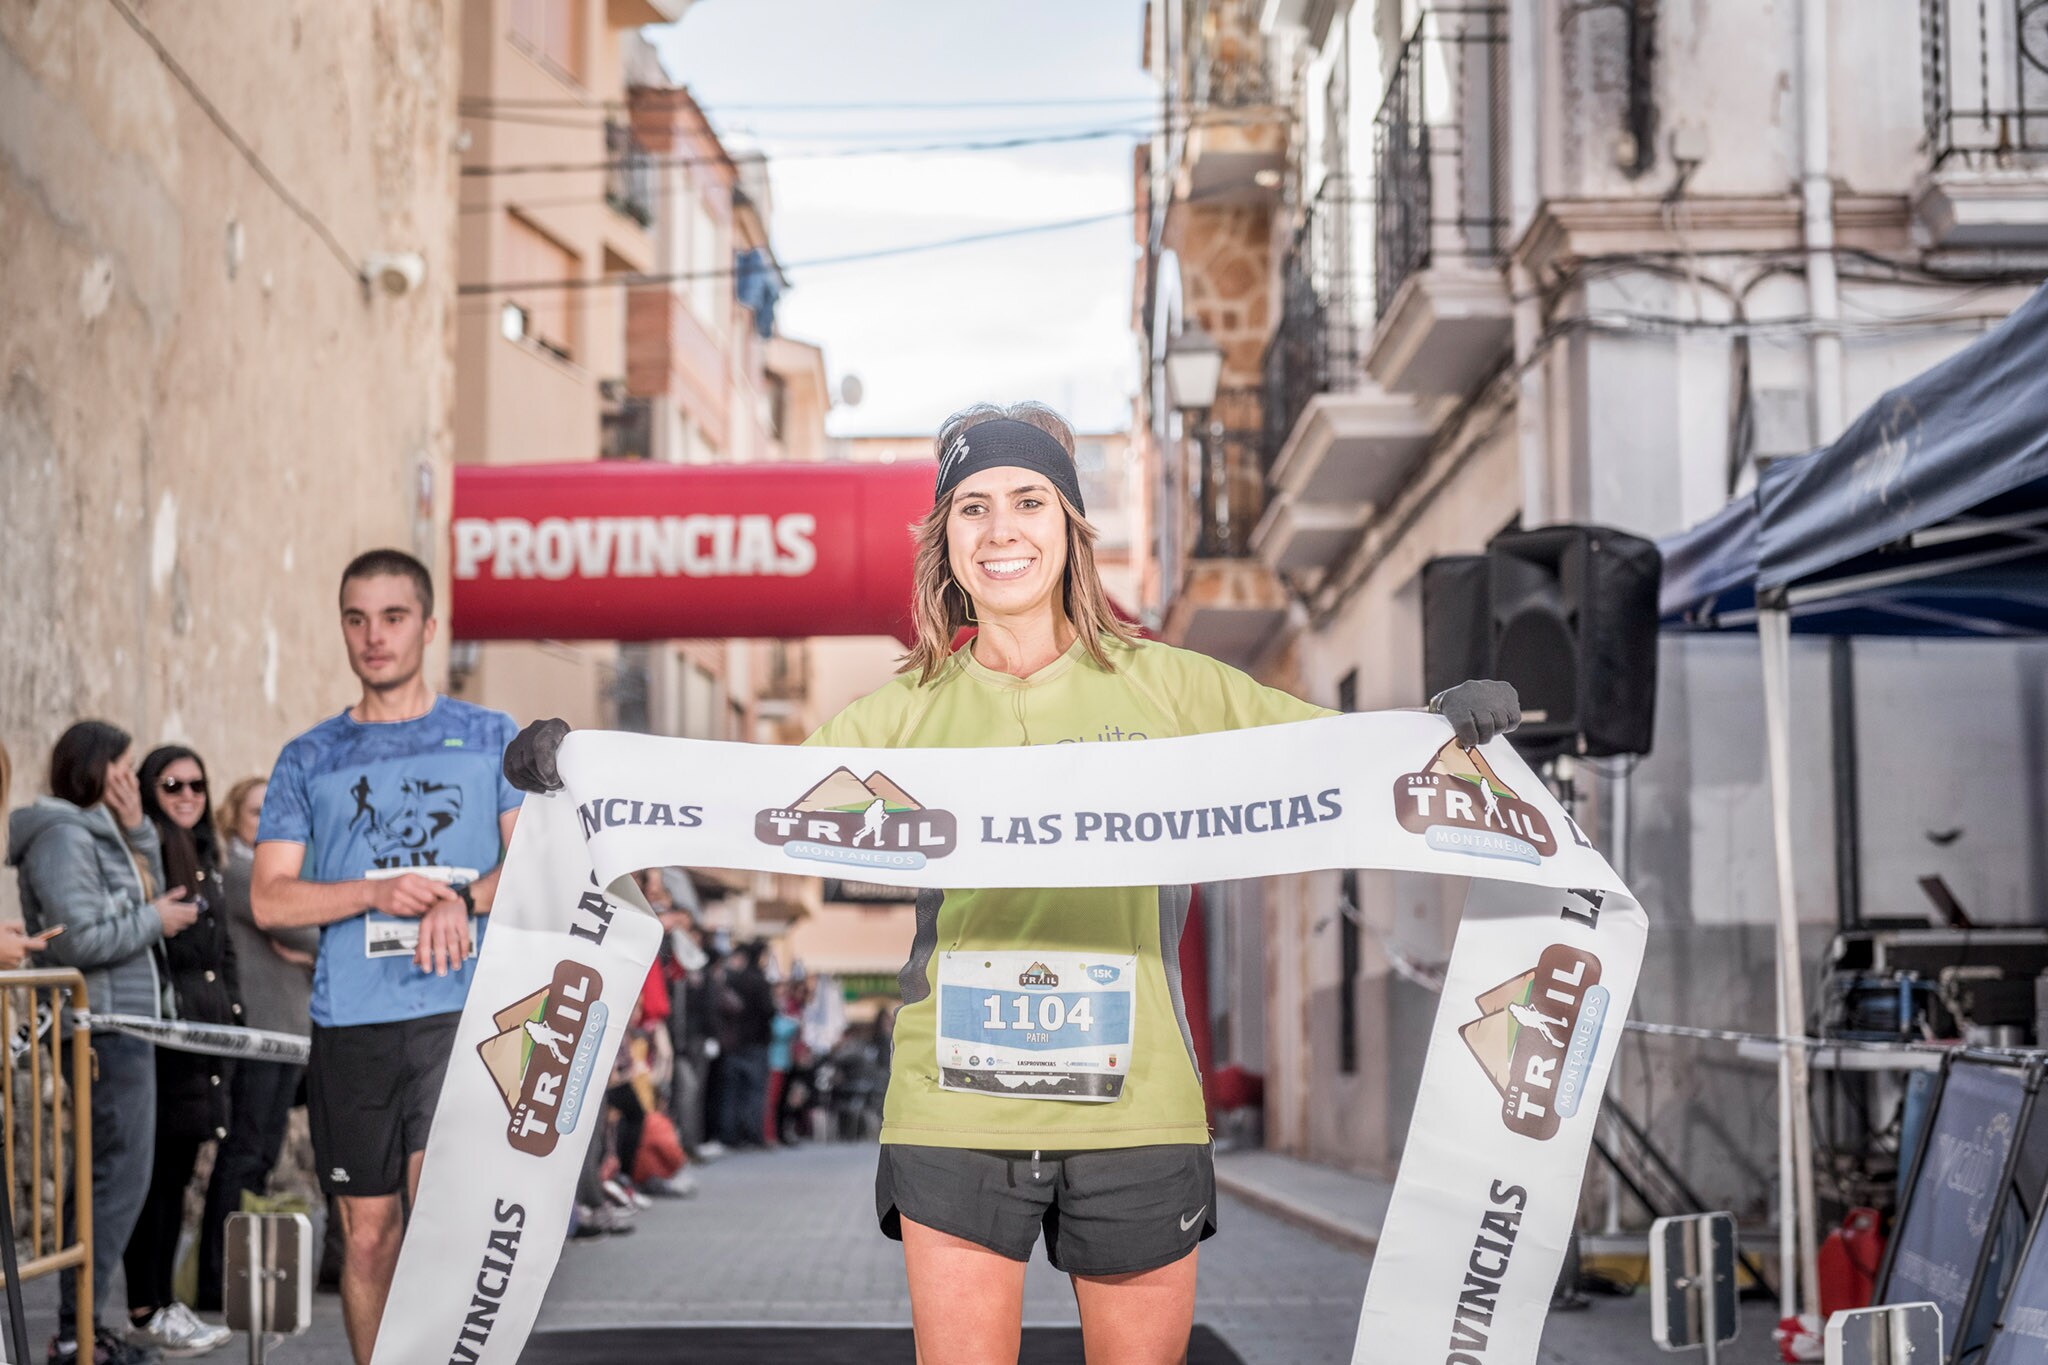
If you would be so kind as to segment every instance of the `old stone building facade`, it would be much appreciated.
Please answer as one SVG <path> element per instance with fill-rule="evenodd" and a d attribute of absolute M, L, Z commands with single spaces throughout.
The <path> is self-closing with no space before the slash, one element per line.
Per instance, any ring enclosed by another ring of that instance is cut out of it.
<path fill-rule="evenodd" d="M 373 0 L 338 6 L 291 0 L 257 6 L 137 6 L 44 0 L 0 7 L 0 495 L 0 737 L 15 757 L 15 804 L 40 790 L 49 744 L 74 719 L 100 716 L 129 730 L 141 745 L 189 742 L 223 782 L 268 768 L 283 740 L 355 698 L 335 618 L 336 578 L 352 554 L 389 544 L 441 561 L 451 465 L 458 5 L 430 0 Z M 276 181 L 274 185 L 230 139 L 230 128 Z M 413 257 L 380 277 L 377 256 Z M 429 666 L 442 671 L 446 633 Z"/>

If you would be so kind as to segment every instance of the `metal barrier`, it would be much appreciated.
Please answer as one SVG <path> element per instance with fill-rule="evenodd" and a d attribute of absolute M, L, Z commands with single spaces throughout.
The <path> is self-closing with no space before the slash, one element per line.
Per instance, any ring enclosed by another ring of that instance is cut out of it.
<path fill-rule="evenodd" d="M 23 1331 L 19 1284 L 68 1269 L 77 1269 L 76 1307 L 79 1359 L 93 1360 L 91 1105 L 92 1063 L 89 1034 L 81 1028 L 64 1037 L 60 1024 L 64 1010 L 85 1011 L 88 1003 L 82 975 L 70 969 L 0 970 L 0 1035 L 8 1049 L 6 1085 L 0 1088 L 0 1148 L 12 1225 L 5 1229 L 7 1299 L 17 1342 Z M 65 1198 L 71 1175 L 76 1179 L 75 1201 L 67 1237 Z M 68 1082 L 63 1058 L 70 1050 Z M 25 1138 L 22 1131 L 24 1118 L 31 1120 Z"/>

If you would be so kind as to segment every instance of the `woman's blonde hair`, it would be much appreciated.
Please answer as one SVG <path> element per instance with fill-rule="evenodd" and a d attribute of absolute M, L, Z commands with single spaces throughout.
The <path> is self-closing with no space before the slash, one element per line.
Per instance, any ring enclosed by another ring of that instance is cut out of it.
<path fill-rule="evenodd" d="M 916 672 L 919 686 L 932 683 L 949 661 L 959 631 L 975 623 L 969 614 L 969 597 L 951 570 L 946 532 L 954 493 L 948 491 L 911 530 L 915 544 L 913 616 L 917 640 L 900 662 L 898 672 Z M 1104 637 L 1130 646 L 1138 641 L 1136 631 L 1117 616 L 1100 581 L 1093 550 L 1100 533 L 1065 495 L 1054 490 L 1066 517 L 1067 559 L 1061 595 L 1063 609 L 1093 662 L 1113 672 Z M 1075 448 L 1073 429 L 1057 412 L 1042 403 L 1024 402 L 1004 407 L 987 403 L 973 405 L 948 417 L 935 440 L 935 451 L 942 455 L 958 435 L 983 422 L 1004 419 L 1029 423 L 1054 436 L 1072 458 Z"/>
<path fill-rule="evenodd" d="M 243 810 L 251 794 L 259 787 L 267 786 L 267 777 L 259 774 L 238 779 L 229 789 L 215 815 L 216 828 L 224 840 L 236 838 Z"/>

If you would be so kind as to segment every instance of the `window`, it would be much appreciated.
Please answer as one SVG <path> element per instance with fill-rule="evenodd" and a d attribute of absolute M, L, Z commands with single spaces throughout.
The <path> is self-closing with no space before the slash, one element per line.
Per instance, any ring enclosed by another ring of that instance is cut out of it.
<path fill-rule="evenodd" d="M 514 43 L 567 79 L 580 82 L 580 56 L 581 0 L 510 0 L 510 32 Z"/>
<path fill-rule="evenodd" d="M 538 288 L 527 291 L 509 289 L 500 313 L 500 332 L 509 339 L 525 339 L 568 361 L 574 357 L 572 300 L 568 289 Z M 507 215 L 502 277 L 515 284 L 580 278 L 577 255 L 516 214 Z"/>
<path fill-rule="evenodd" d="M 697 193 L 690 196 L 689 268 L 689 308 L 712 336 L 722 339 L 725 335 L 733 287 L 731 275 L 732 263 L 719 242 L 719 225 Z"/>

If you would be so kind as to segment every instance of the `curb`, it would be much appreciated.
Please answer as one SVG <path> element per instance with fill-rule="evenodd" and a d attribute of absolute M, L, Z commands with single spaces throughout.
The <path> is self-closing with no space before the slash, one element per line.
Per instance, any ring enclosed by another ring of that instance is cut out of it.
<path fill-rule="evenodd" d="M 1219 1162 L 1214 1175 L 1217 1188 L 1261 1211 L 1360 1255 L 1370 1256 L 1376 1251 L 1379 1235 L 1378 1229 L 1368 1229 L 1336 1217 L 1319 1207 L 1283 1194 L 1257 1182 L 1239 1178 Z"/>

